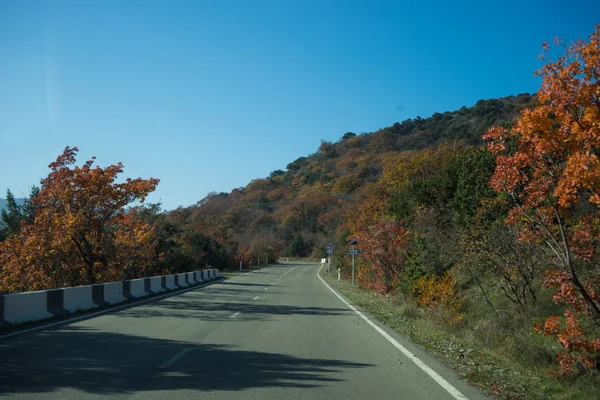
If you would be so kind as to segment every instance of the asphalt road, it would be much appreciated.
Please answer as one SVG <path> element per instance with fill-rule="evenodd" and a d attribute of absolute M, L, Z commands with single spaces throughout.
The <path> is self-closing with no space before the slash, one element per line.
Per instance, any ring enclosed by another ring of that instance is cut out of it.
<path fill-rule="evenodd" d="M 386 338 L 336 296 L 317 276 L 318 264 L 289 264 L 264 269 L 181 294 L 77 322 L 69 323 L 0 340 L 0 396 L 28 399 L 93 399 L 105 397 L 147 399 L 381 399 L 433 400 L 458 398 L 457 392 L 471 400 L 486 399 L 477 390 L 458 378 L 456 374 L 416 346 L 382 326 L 389 336 L 417 356 L 420 361 L 413 362 Z M 446 389 L 425 372 L 423 368 L 435 371 L 447 385 Z"/>

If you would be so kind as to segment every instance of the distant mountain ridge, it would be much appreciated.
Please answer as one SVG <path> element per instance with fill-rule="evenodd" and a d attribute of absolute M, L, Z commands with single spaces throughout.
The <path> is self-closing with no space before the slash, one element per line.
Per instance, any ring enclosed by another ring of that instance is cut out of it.
<path fill-rule="evenodd" d="M 7 208 L 7 202 L 5 199 L 1 198 L 0 199 L 0 213 L 3 209 Z M 23 198 L 15 198 L 15 200 L 17 203 L 17 204 L 21 205 L 24 203 L 25 199 Z"/>

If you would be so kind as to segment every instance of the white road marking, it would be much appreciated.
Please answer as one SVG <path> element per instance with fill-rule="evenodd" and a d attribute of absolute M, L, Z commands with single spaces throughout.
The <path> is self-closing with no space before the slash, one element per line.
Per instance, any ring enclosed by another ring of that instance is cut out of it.
<path fill-rule="evenodd" d="M 191 348 L 185 348 L 179 352 L 159 366 L 159 368 L 163 369 L 167 368 L 182 357 L 189 351 L 193 349 Z"/>
<path fill-rule="evenodd" d="M 229 317 L 230 318 L 236 318 L 240 313 L 241 312 L 236 312 Z"/>
<path fill-rule="evenodd" d="M 269 288 L 267 287 L 263 289 L 265 290 L 265 291 Z"/>
<path fill-rule="evenodd" d="M 387 340 L 435 381 L 452 396 L 455 400 L 469 400 L 463 394 L 411 352 L 399 343 L 392 337 L 368 318 L 362 313 L 349 303 L 326 283 L 320 276 L 320 271 L 323 267 L 322 265 L 317 274 L 322 283 L 345 304 L 364 320 Z"/>
<path fill-rule="evenodd" d="M 52 323 L 42 325 L 28 329 L 18 331 L 0 336 L 0 340 L 26 333 L 40 330 L 58 325 L 65 324 L 87 319 L 104 314 L 114 312 L 128 307 L 132 307 L 159 300 L 163 298 L 177 295 L 185 293 L 189 291 L 197 289 L 217 283 L 218 283 L 226 279 L 221 277 L 218 280 L 209 282 L 181 290 L 166 292 L 168 293 L 158 296 L 154 296 L 150 298 L 134 302 L 126 302 L 122 305 L 109 308 L 104 310 L 86 314 L 82 316 L 63 320 Z"/>
<path fill-rule="evenodd" d="M 283 274 L 280 276 L 284 276 L 288 273 L 294 269 L 296 268 L 294 267 L 293 267 L 287 271 Z"/>
<path fill-rule="evenodd" d="M 256 296 L 252 299 L 255 300 L 259 299 L 259 296 Z"/>

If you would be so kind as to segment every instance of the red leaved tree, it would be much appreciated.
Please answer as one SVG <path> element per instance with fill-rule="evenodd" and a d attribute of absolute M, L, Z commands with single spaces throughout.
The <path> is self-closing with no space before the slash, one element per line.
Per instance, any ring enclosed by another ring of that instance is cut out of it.
<path fill-rule="evenodd" d="M 401 225 L 389 220 L 383 220 L 376 224 L 359 233 L 358 238 L 363 255 L 367 260 L 371 262 L 371 268 L 366 271 L 361 272 L 362 278 L 359 274 L 359 282 L 365 283 L 378 293 L 389 293 L 394 291 L 398 285 L 400 277 L 404 267 L 407 256 L 406 249 L 409 237 L 409 233 Z"/>
<path fill-rule="evenodd" d="M 488 142 L 488 148 L 496 157 L 497 167 L 490 184 L 498 192 L 505 191 L 514 201 L 515 206 L 510 212 L 508 223 L 518 225 L 521 230 L 521 239 L 542 244 L 547 251 L 553 267 L 547 274 L 545 286 L 558 289 L 554 300 L 567 306 L 564 325 L 557 324 L 558 319 L 551 317 L 538 330 L 550 335 L 557 335 L 566 352 L 558 355 L 562 366 L 559 375 L 598 367 L 600 363 L 600 341 L 597 333 L 600 326 L 600 272 L 597 248 L 600 223 L 600 65 L 600 24 L 587 41 L 579 40 L 565 49 L 565 55 L 554 62 L 549 62 L 537 73 L 544 80 L 538 94 L 540 105 L 523 111 L 512 128 L 493 127 L 483 136 Z M 550 48 L 544 43 L 545 52 Z"/>

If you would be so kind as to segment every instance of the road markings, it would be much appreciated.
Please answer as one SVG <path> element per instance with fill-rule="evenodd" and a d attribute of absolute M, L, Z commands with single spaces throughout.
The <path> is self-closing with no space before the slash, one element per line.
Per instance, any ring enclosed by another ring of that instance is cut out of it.
<path fill-rule="evenodd" d="M 294 269 L 296 268 L 294 267 L 293 267 L 287 271 L 283 274 L 280 276 L 284 276 L 288 273 Z"/>
<path fill-rule="evenodd" d="M 269 288 L 267 287 L 263 289 L 265 290 L 265 291 Z"/>
<path fill-rule="evenodd" d="M 193 349 L 191 348 L 185 348 L 179 352 L 159 366 L 160 369 L 164 369 L 167 368 L 175 362 L 181 358 L 188 352 Z"/>
<path fill-rule="evenodd" d="M 435 381 L 452 396 L 455 400 L 469 400 L 463 394 L 411 352 L 399 343 L 386 332 L 374 323 L 361 312 L 349 303 L 326 283 L 320 276 L 320 272 L 324 264 L 318 270 L 317 274 L 322 283 L 345 304 L 364 320 L 387 340 Z"/>
<path fill-rule="evenodd" d="M 241 312 L 236 312 L 229 317 L 230 318 L 236 318 L 240 313 Z"/>
<path fill-rule="evenodd" d="M 259 299 L 259 296 L 256 296 L 252 299 L 255 300 Z"/>

